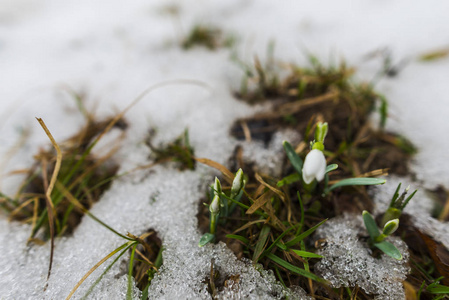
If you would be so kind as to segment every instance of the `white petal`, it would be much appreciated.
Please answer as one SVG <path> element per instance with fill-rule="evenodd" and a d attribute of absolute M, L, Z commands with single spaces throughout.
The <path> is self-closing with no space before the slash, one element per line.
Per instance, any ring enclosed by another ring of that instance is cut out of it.
<path fill-rule="evenodd" d="M 317 181 L 322 181 L 324 179 L 326 168 L 326 160 L 324 156 L 323 152 L 320 151 L 321 155 L 320 161 L 320 165 L 316 174 L 316 177 Z"/>
<path fill-rule="evenodd" d="M 325 173 L 326 163 L 324 155 L 322 151 L 314 149 L 307 154 L 304 164 L 302 172 L 303 172 L 303 179 L 306 184 L 309 184 L 315 177 L 319 181 L 323 180 Z"/>
<path fill-rule="evenodd" d="M 305 173 L 303 169 L 303 174 L 302 172 L 304 182 L 307 184 L 309 184 L 313 181 L 314 177 L 313 173 L 312 175 L 306 174 L 306 171 Z"/>

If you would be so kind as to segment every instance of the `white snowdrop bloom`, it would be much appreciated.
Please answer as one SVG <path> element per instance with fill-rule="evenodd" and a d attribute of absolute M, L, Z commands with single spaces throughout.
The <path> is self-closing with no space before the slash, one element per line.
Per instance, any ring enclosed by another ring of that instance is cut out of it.
<path fill-rule="evenodd" d="M 303 179 L 306 184 L 310 184 L 315 178 L 318 182 L 319 181 L 323 180 L 325 174 L 326 166 L 326 161 L 323 152 L 317 149 L 312 149 L 307 155 L 303 166 L 302 173 Z"/>

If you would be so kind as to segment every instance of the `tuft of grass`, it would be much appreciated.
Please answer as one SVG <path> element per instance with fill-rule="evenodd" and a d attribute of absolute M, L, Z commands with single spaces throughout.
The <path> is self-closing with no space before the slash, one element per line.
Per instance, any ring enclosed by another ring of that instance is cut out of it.
<path fill-rule="evenodd" d="M 154 276 L 162 265 L 162 254 L 163 250 L 162 246 L 162 242 L 154 230 L 148 230 L 144 235 L 147 237 L 143 240 L 133 236 L 140 243 L 134 247 L 135 257 L 131 255 L 129 266 L 129 274 L 135 279 L 137 287 L 142 291 L 142 295 L 141 299 L 148 299 L 148 289 Z"/>
<path fill-rule="evenodd" d="M 190 144 L 188 130 L 186 129 L 181 135 L 172 142 L 166 145 L 157 147 L 153 145 L 152 140 L 155 132 L 151 130 L 145 143 L 152 150 L 151 157 L 154 159 L 155 163 L 161 163 L 170 161 L 175 162 L 178 169 L 182 171 L 185 170 L 195 170 L 194 149 Z"/>
<path fill-rule="evenodd" d="M 54 237 L 72 233 L 74 229 L 79 223 L 84 214 L 82 210 L 69 200 L 58 186 L 64 186 L 80 203 L 84 207 L 88 209 L 98 200 L 116 174 L 118 166 L 111 158 L 117 149 L 119 138 L 114 141 L 109 151 L 100 156 L 92 154 L 92 150 L 106 129 L 111 125 L 123 131 L 126 127 L 126 123 L 122 119 L 114 121 L 114 118 L 107 118 L 103 120 L 97 120 L 92 116 L 86 119 L 86 123 L 80 131 L 56 148 L 57 151 L 50 149 L 42 149 L 34 156 L 35 164 L 29 169 L 25 179 L 16 194 L 11 197 L 2 194 L 3 199 L 0 203 L 0 207 L 9 215 L 10 220 L 14 220 L 32 224 L 33 228 L 30 237 L 31 241 L 47 240 L 53 236 L 51 227 L 54 227 Z M 57 173 L 57 177 L 50 184 L 58 183 L 55 188 L 50 189 L 48 179 L 49 174 Z M 53 213 L 53 219 L 49 221 L 50 213 Z M 51 203 L 47 203 L 47 199 L 51 199 Z M 53 139 L 53 146 L 57 144 Z"/>
<path fill-rule="evenodd" d="M 181 45 L 183 49 L 188 50 L 194 47 L 204 47 L 210 50 L 215 50 L 221 47 L 230 47 L 234 42 L 234 38 L 230 37 L 224 37 L 222 32 L 219 28 L 212 26 L 199 25 L 195 25 L 191 30 L 188 35 L 184 38 Z"/>

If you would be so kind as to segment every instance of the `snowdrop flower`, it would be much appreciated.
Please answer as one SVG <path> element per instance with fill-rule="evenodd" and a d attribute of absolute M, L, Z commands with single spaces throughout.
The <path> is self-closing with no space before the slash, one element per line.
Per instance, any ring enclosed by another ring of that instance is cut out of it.
<path fill-rule="evenodd" d="M 306 184 L 310 184 L 315 178 L 318 181 L 322 181 L 325 175 L 326 165 L 326 161 L 323 152 L 317 149 L 312 149 L 307 155 L 303 166 L 302 173 L 303 179 Z"/>

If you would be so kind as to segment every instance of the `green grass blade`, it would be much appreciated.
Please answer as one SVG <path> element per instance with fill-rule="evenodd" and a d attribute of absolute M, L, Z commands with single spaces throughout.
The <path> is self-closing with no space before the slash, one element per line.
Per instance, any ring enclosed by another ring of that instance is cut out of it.
<path fill-rule="evenodd" d="M 308 252 L 306 251 L 293 249 L 291 250 L 299 256 L 307 258 L 322 258 L 323 256 L 310 252 Z"/>
<path fill-rule="evenodd" d="M 230 201 L 244 209 L 245 211 L 249 209 L 250 207 L 225 195 L 223 192 L 220 196 L 221 197 L 225 198 Z M 261 210 L 257 210 L 253 213 L 268 219 L 269 215 L 265 213 L 260 211 Z"/>
<path fill-rule="evenodd" d="M 293 265 L 289 263 L 277 256 L 273 254 L 269 253 L 268 255 L 267 253 L 267 257 L 275 263 L 285 268 L 294 273 L 311 279 L 317 282 L 326 283 L 326 280 L 312 273 Z"/>
<path fill-rule="evenodd" d="M 300 195 L 299 191 L 297 191 L 297 195 L 300 206 L 300 225 L 297 230 L 296 235 L 300 234 L 304 226 L 305 214 L 304 208 L 301 196 Z"/>
<path fill-rule="evenodd" d="M 325 223 L 328 219 L 325 219 L 316 225 L 312 227 L 306 231 L 299 235 L 298 235 L 292 240 L 286 243 L 285 246 L 289 248 L 290 247 L 297 244 L 298 243 L 311 234 L 320 226 Z"/>
<path fill-rule="evenodd" d="M 271 228 L 269 225 L 265 224 L 262 228 L 254 251 L 252 261 L 253 259 L 253 263 L 257 263 L 266 245 L 269 234 L 271 230 Z"/>
<path fill-rule="evenodd" d="M 288 158 L 292 164 L 292 165 L 294 168 L 298 173 L 298 174 L 302 175 L 302 171 L 303 161 L 296 153 L 294 149 L 291 144 L 286 141 L 284 141 L 283 144 L 283 146 Z"/>
<path fill-rule="evenodd" d="M 430 287 L 430 286 L 426 289 L 427 291 L 433 294 L 449 294 L 449 287 L 447 286 L 441 285 L 437 284 L 439 285 L 434 285 Z"/>
<path fill-rule="evenodd" d="M 87 298 L 92 292 L 95 287 L 103 278 L 112 267 L 126 252 L 129 248 L 133 246 L 133 244 L 131 244 L 123 250 L 108 266 L 105 270 L 97 279 L 89 288 L 85 295 L 80 299 L 82 300 L 86 300 Z"/>
<path fill-rule="evenodd" d="M 326 194 L 336 188 L 344 186 L 348 186 L 367 185 L 379 185 L 383 184 L 387 181 L 386 180 L 377 178 L 347 178 L 349 179 L 344 179 L 336 183 L 330 187 L 325 191 Z"/>
<path fill-rule="evenodd" d="M 272 244 L 263 252 L 259 258 L 259 260 L 263 258 L 265 256 L 276 246 L 277 246 L 283 250 L 287 250 L 287 247 L 283 244 L 279 242 L 285 235 L 295 228 L 295 226 L 293 226 L 289 228 L 276 238 Z"/>
<path fill-rule="evenodd" d="M 283 185 L 288 185 L 301 180 L 301 175 L 298 173 L 293 173 L 281 179 L 281 180 L 277 182 L 277 186 L 280 187 L 285 186 Z"/>
<path fill-rule="evenodd" d="M 225 238 L 235 239 L 241 241 L 243 244 L 248 245 L 249 245 L 249 241 L 248 239 L 244 237 L 239 235 L 229 234 L 225 236 L 227 237 Z"/>
<path fill-rule="evenodd" d="M 135 244 L 132 249 L 129 266 L 128 275 L 128 282 L 127 291 L 126 300 L 133 300 L 132 297 L 133 280 L 132 279 L 133 267 L 135 252 L 137 245 L 138 244 Z"/>

